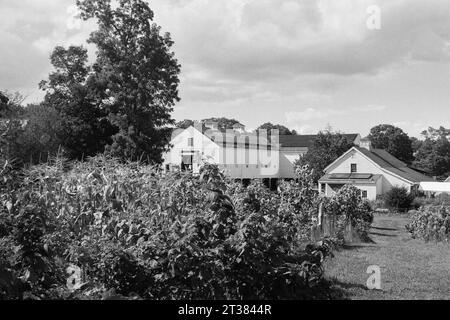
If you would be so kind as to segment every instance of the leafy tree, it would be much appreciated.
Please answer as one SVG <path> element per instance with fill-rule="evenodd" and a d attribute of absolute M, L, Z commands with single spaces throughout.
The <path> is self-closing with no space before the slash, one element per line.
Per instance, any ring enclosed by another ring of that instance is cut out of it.
<path fill-rule="evenodd" d="M 180 67 L 171 50 L 173 43 L 168 33 L 161 34 L 161 28 L 153 22 L 154 14 L 144 0 L 120 0 L 115 7 L 109 0 L 98 1 L 94 0 L 78 0 L 77 4 L 84 20 L 96 19 L 99 29 L 91 34 L 88 42 L 96 45 L 98 50 L 96 62 L 93 66 L 92 84 L 96 89 L 96 101 L 101 101 L 101 109 L 107 109 L 109 121 L 118 128 L 118 133 L 112 137 L 112 144 L 107 148 L 110 153 L 123 159 L 138 158 L 147 159 L 152 162 L 160 162 L 162 153 L 166 150 L 171 131 L 167 126 L 174 124 L 171 114 L 174 104 L 179 101 L 178 88 Z"/>
<path fill-rule="evenodd" d="M 372 128 L 369 135 L 369 139 L 370 139 L 374 148 L 384 149 L 391 154 L 401 160 L 407 163 L 411 163 L 413 159 L 413 154 L 412 143 L 410 139 L 406 133 L 400 128 L 390 125 L 386 124 L 382 124 Z"/>
<path fill-rule="evenodd" d="M 36 105 L 29 105 L 25 108 L 26 112 L 27 125 L 24 129 L 22 140 L 22 148 L 27 152 L 24 155 L 24 160 L 30 163 L 37 163 L 49 161 L 49 156 L 55 156 L 62 144 L 62 138 L 64 134 L 63 119 L 56 109 L 50 106 L 43 104 L 38 104 Z"/>
<path fill-rule="evenodd" d="M 410 138 L 413 151 L 413 154 L 417 154 L 416 153 L 420 148 L 423 142 L 424 141 L 417 139 L 419 138 L 413 137 Z"/>
<path fill-rule="evenodd" d="M 429 128 L 429 130 L 422 133 L 425 138 L 421 143 L 415 155 L 414 165 L 426 169 L 436 176 L 444 179 L 450 175 L 450 142 L 448 138 L 448 129 L 441 127 L 438 129 Z"/>
<path fill-rule="evenodd" d="M 437 129 L 433 128 L 434 127 L 429 127 L 428 130 L 426 130 L 421 133 L 424 138 L 427 139 L 435 140 L 443 138 L 449 139 L 450 137 L 450 129 L 446 129 L 445 127 L 441 126 Z"/>
<path fill-rule="evenodd" d="M 290 129 L 282 125 L 278 124 L 276 124 L 276 125 L 269 122 L 267 122 L 257 128 L 257 130 L 264 129 L 262 130 L 267 130 L 267 132 L 270 132 L 270 130 L 278 130 L 280 135 L 297 135 L 297 132 L 294 130 L 291 131 Z"/>
<path fill-rule="evenodd" d="M 353 147 L 353 142 L 349 141 L 347 137 L 340 133 L 336 133 L 328 131 L 326 132 L 319 132 L 312 146 L 305 155 L 304 155 L 296 162 L 296 166 L 301 166 L 308 165 L 313 171 L 313 178 L 316 183 L 324 173 L 324 169 L 338 158 L 352 147 Z"/>
<path fill-rule="evenodd" d="M 2 106 L 7 104 L 9 100 L 6 96 L 7 95 L 2 94 L 4 93 L 0 91 L 0 105 Z"/>
<path fill-rule="evenodd" d="M 226 118 L 225 117 L 221 117 L 219 118 L 210 118 L 201 120 L 201 123 L 212 122 L 217 122 L 218 126 L 218 129 L 221 131 L 225 131 L 228 129 L 233 129 L 233 126 L 236 124 L 240 124 L 240 122 L 238 120 Z"/>
<path fill-rule="evenodd" d="M 186 119 L 182 121 L 176 123 L 175 125 L 177 128 L 186 129 L 190 127 L 190 126 L 194 126 L 194 121 L 189 119 Z"/>
<path fill-rule="evenodd" d="M 40 124 L 35 124 L 34 130 L 38 127 L 46 131 L 58 132 L 58 139 L 71 158 L 80 159 L 103 152 L 107 144 L 111 142 L 110 137 L 118 131 L 107 119 L 109 110 L 105 109 L 103 99 L 98 93 L 104 85 L 97 75 L 91 73 L 91 68 L 87 65 L 88 59 L 88 54 L 85 48 L 77 46 L 72 46 L 65 48 L 58 46 L 54 50 L 50 58 L 51 62 L 55 69 L 49 76 L 48 80 L 40 82 L 40 88 L 47 91 L 42 107 L 39 112 L 49 112 L 50 117 L 55 118 L 54 110 L 58 113 L 60 119 L 54 125 L 61 126 L 62 130 L 54 128 L 43 128 L 43 117 L 33 118 L 36 120 L 40 119 Z M 53 125 L 47 122 L 52 127 Z"/>
<path fill-rule="evenodd" d="M 0 160 L 6 160 L 13 161 L 19 165 L 22 161 L 23 157 L 22 156 L 24 151 L 20 144 L 23 133 L 24 123 L 23 119 L 24 109 L 20 104 L 23 100 L 23 97 L 18 93 L 13 94 L 0 92 Z"/>

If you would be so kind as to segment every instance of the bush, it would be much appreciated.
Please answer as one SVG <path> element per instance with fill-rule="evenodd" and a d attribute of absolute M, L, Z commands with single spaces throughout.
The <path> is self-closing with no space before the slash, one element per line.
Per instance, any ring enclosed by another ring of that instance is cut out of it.
<path fill-rule="evenodd" d="M 326 214 L 332 214 L 338 216 L 338 233 L 340 238 L 343 239 L 345 227 L 350 223 L 356 230 L 362 240 L 367 240 L 370 227 L 373 221 L 373 211 L 369 202 L 362 200 L 359 189 L 351 185 L 344 185 L 336 194 L 329 198 L 324 198 L 324 206 Z"/>
<path fill-rule="evenodd" d="M 331 254 L 332 242 L 325 240 L 317 244 L 309 244 L 307 226 L 317 208 L 317 199 L 305 180 L 282 184 L 279 193 L 275 194 L 259 184 L 253 184 L 246 189 L 227 180 L 215 165 L 204 165 L 199 176 L 181 173 L 162 174 L 155 168 L 134 163 L 123 164 L 106 157 L 95 157 L 84 163 L 68 163 L 62 159 L 24 171 L 20 178 L 8 170 L 3 170 L 0 182 L 0 274 L 9 281 L 0 281 L 0 299 L 96 299 L 112 297 L 155 299 L 296 299 L 316 297 L 323 275 L 323 260 Z M 74 287 L 67 287 L 68 278 Z"/>
<path fill-rule="evenodd" d="M 450 195 L 445 193 L 443 193 L 431 198 L 421 197 L 416 197 L 414 200 L 412 205 L 416 210 L 424 206 L 439 206 L 443 205 L 446 206 L 450 206 Z"/>
<path fill-rule="evenodd" d="M 394 187 L 386 193 L 384 197 L 386 207 L 397 212 L 406 211 L 410 209 L 414 199 L 414 196 L 408 192 L 406 188 L 402 187 Z"/>
<path fill-rule="evenodd" d="M 415 214 L 413 215 L 412 220 L 406 227 L 407 231 L 411 234 L 413 238 L 419 238 L 428 241 L 450 241 L 450 207 L 438 206 L 440 207 L 431 207 L 423 208 Z"/>

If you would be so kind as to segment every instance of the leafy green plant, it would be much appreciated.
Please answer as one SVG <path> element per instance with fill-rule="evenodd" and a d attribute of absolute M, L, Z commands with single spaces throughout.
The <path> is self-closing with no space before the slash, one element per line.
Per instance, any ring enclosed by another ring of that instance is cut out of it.
<path fill-rule="evenodd" d="M 296 182 L 282 183 L 278 194 L 255 182 L 247 188 L 229 181 L 215 165 L 206 164 L 197 176 L 180 172 L 164 174 L 154 167 L 133 163 L 124 164 L 106 156 L 99 156 L 84 162 L 69 163 L 62 157 L 55 158 L 49 163 L 33 167 L 20 173 L 5 168 L 2 172 L 0 219 L 0 271 L 8 281 L 0 283 L 1 299 L 134 299 L 138 297 L 146 299 L 279 299 L 316 297 L 323 278 L 323 262 L 331 253 L 333 244 L 329 239 L 317 244 L 309 244 L 309 227 L 318 205 L 306 173 Z M 80 269 L 79 274 L 72 274 L 74 269 Z"/>
<path fill-rule="evenodd" d="M 344 185 L 336 194 L 329 198 L 324 198 L 324 206 L 326 214 L 337 216 L 337 230 L 338 237 L 343 238 L 346 226 L 350 224 L 355 228 L 362 240 L 367 240 L 370 227 L 373 221 L 373 211 L 369 202 L 362 199 L 360 193 L 359 189 L 351 185 Z"/>
<path fill-rule="evenodd" d="M 422 208 L 421 209 L 411 217 L 412 221 L 406 226 L 407 231 L 411 234 L 413 238 L 419 238 L 428 241 L 450 241 L 450 207 L 438 206 Z"/>
<path fill-rule="evenodd" d="M 400 211 L 407 211 L 411 206 L 414 200 L 414 196 L 408 192 L 406 188 L 402 187 L 394 187 L 384 195 L 385 206 L 393 210 Z"/>

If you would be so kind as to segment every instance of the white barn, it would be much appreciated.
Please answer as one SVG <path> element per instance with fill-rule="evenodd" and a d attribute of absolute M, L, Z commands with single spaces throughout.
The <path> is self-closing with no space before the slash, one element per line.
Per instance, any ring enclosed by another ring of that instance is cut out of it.
<path fill-rule="evenodd" d="M 274 135 L 269 143 L 269 137 L 263 134 L 259 135 L 254 132 L 250 133 L 245 131 L 245 127 L 239 124 L 234 126 L 232 130 L 228 130 L 225 134 L 218 130 L 217 123 L 204 123 L 205 129 L 200 123 L 185 129 L 175 129 L 170 143 L 172 147 L 170 151 L 163 156 L 165 170 L 172 170 L 177 169 L 190 170 L 194 173 L 198 173 L 200 167 L 205 161 L 217 164 L 233 179 L 288 179 L 295 178 L 294 164 L 301 155 L 305 154 L 314 142 L 316 135 Z M 356 145 L 360 140 L 360 134 L 349 134 L 345 136 Z"/>

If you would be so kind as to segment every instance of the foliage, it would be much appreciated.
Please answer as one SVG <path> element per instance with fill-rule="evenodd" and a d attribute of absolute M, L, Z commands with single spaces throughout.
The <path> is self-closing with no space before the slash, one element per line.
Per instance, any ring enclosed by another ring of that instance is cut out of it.
<path fill-rule="evenodd" d="M 297 161 L 298 166 L 308 165 L 313 170 L 314 174 L 313 180 L 317 182 L 321 178 L 324 173 L 324 169 L 352 147 L 354 142 L 348 140 L 347 137 L 340 133 L 335 133 L 327 131 L 328 132 L 320 132 L 315 139 L 313 146 L 309 148 L 308 152 Z"/>
<path fill-rule="evenodd" d="M 442 205 L 446 206 L 450 206 L 450 195 L 445 193 L 443 193 L 431 198 L 421 197 L 416 197 L 413 202 L 413 207 L 417 209 L 418 209 L 424 206 L 442 206 Z"/>
<path fill-rule="evenodd" d="M 410 139 L 406 133 L 401 129 L 397 127 L 390 125 L 386 124 L 382 124 L 372 128 L 368 137 L 371 141 L 374 148 L 380 149 L 384 149 L 395 157 L 407 163 L 411 163 L 414 158 L 413 155 L 412 143 Z"/>
<path fill-rule="evenodd" d="M 404 211 L 409 210 L 414 200 L 414 195 L 410 194 L 405 187 L 395 187 L 395 185 L 392 189 L 385 193 L 384 198 L 385 204 L 387 208 L 392 209 L 398 211 Z"/>
<path fill-rule="evenodd" d="M 430 127 L 428 131 L 424 131 L 422 134 L 425 139 L 419 144 L 415 156 L 415 160 L 414 164 L 419 167 L 423 168 L 439 178 L 446 179 L 450 174 L 450 149 L 449 130 L 442 127 L 435 129 Z"/>
<path fill-rule="evenodd" d="M 15 160 L 16 165 L 21 165 L 23 153 L 27 150 L 22 149 L 22 138 L 25 124 L 23 118 L 24 111 L 20 104 L 23 98 L 20 94 L 2 93 L 0 104 L 0 158 L 4 160 L 8 159 L 11 160 Z"/>
<path fill-rule="evenodd" d="M 98 30 L 92 33 L 88 42 L 95 44 L 98 50 L 97 59 L 93 67 L 95 74 L 93 81 L 97 88 L 97 94 L 104 101 L 103 105 L 108 111 L 108 120 L 119 129 L 118 133 L 112 136 L 113 142 L 107 149 L 112 155 L 125 159 L 138 159 L 142 158 L 151 162 L 160 162 L 162 153 L 166 150 L 171 131 L 165 127 L 174 123 L 170 115 L 174 105 L 179 100 L 178 93 L 178 76 L 180 68 L 171 49 L 173 42 L 168 33 L 161 34 L 161 28 L 153 22 L 154 14 L 145 1 L 140 0 L 134 1 L 128 0 L 120 1 L 116 7 L 108 1 L 83 0 L 77 2 L 82 18 L 86 20 L 95 19 L 98 23 Z"/>
<path fill-rule="evenodd" d="M 194 121 L 189 119 L 185 119 L 185 120 L 177 122 L 175 125 L 177 128 L 186 129 L 190 127 L 195 125 L 195 123 Z"/>
<path fill-rule="evenodd" d="M 299 183 L 291 182 L 281 185 L 279 194 L 274 194 L 261 185 L 252 185 L 246 189 L 227 180 L 216 166 L 206 164 L 198 177 L 179 172 L 163 174 L 155 168 L 137 163 L 122 164 L 103 155 L 85 162 L 71 163 L 59 157 L 44 165 L 35 166 L 22 172 L 11 171 L 6 163 L 1 178 L 0 227 L 0 272 L 7 280 L 0 283 L 1 299 L 108 299 L 116 296 L 128 299 L 139 297 L 149 299 L 284 299 L 315 297 L 324 272 L 322 262 L 331 253 L 332 243 L 326 240 L 318 244 L 309 244 L 303 224 L 310 219 L 317 203 L 307 181 Z M 82 269 L 79 278 L 66 274 L 66 270 Z M 66 287 L 69 278 L 74 287 Z"/>
<path fill-rule="evenodd" d="M 67 49 L 57 46 L 52 53 L 50 59 L 55 70 L 51 72 L 47 81 L 40 82 L 40 88 L 46 91 L 46 95 L 41 107 L 30 110 L 30 118 L 34 121 L 30 122 L 31 131 L 37 130 L 44 136 L 44 140 L 48 138 L 59 144 L 55 149 L 50 149 L 54 153 L 58 150 L 60 145 L 64 148 L 70 158 L 75 159 L 80 159 L 103 152 L 105 147 L 110 142 L 110 136 L 118 131 L 106 119 L 108 113 L 97 95 L 99 84 L 92 80 L 94 76 L 91 68 L 88 64 L 88 54 L 86 48 L 75 46 L 71 46 Z M 47 123 L 48 120 L 55 120 L 55 123 Z M 45 148 L 51 147 L 51 142 Z M 47 116 L 52 117 L 47 120 Z"/>
<path fill-rule="evenodd" d="M 368 201 L 363 201 L 360 194 L 360 190 L 351 185 L 345 185 L 331 197 L 324 199 L 324 208 L 326 213 L 334 215 L 338 217 L 337 223 L 340 236 L 342 239 L 345 227 L 349 224 L 356 228 L 358 235 L 365 241 L 368 237 L 368 233 L 373 220 L 373 215 L 371 206 Z"/>
<path fill-rule="evenodd" d="M 220 131 L 224 132 L 227 130 L 233 129 L 233 126 L 240 123 L 238 120 L 226 118 L 227 117 L 213 118 L 215 117 L 201 120 L 201 123 L 204 124 L 207 122 L 216 122 Z"/>
<path fill-rule="evenodd" d="M 267 130 L 268 133 L 270 133 L 270 130 L 278 130 L 279 134 L 282 135 L 297 135 L 297 132 L 294 130 L 291 131 L 290 129 L 282 125 L 278 124 L 273 124 L 269 122 L 267 122 L 257 128 L 257 130 L 262 130 L 260 129 Z"/>
<path fill-rule="evenodd" d="M 412 217 L 412 221 L 406 226 L 407 231 L 411 234 L 413 238 L 419 238 L 428 241 L 450 241 L 450 208 L 442 206 L 428 206 L 415 213 Z"/>

